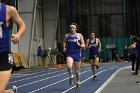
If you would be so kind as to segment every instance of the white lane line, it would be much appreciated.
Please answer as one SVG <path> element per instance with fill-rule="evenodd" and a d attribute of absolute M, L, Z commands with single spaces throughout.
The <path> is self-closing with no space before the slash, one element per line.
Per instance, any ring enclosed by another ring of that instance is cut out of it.
<path fill-rule="evenodd" d="M 19 71 L 19 72 L 16 74 L 21 73 L 21 74 L 32 73 L 37 71 L 39 72 L 39 70 L 30 70 L 30 69 L 29 70 L 24 70 L 22 72 Z M 41 71 L 45 71 L 45 70 L 41 70 Z M 14 72 L 16 72 L 15 70 Z M 29 70 L 30 70 L 30 71 Z"/>
<path fill-rule="evenodd" d="M 30 71 L 29 73 L 31 73 L 31 74 L 28 75 L 34 75 L 35 74 L 43 73 L 46 72 L 47 70 L 39 71 L 38 69 L 36 73 L 36 70 L 35 71 Z M 17 76 L 17 77 L 15 77 L 13 75 L 15 75 L 15 74 L 12 74 L 11 78 L 9 79 L 20 78 L 20 77 L 24 77 L 24 76 Z M 25 74 L 25 73 L 28 74 L 28 72 L 18 73 L 17 74 Z M 49 71 L 54 71 L 54 69 L 49 69 Z M 65 70 L 61 70 L 61 71 L 65 71 Z M 60 72 L 60 71 L 57 71 L 57 72 Z M 33 73 L 33 72 L 35 72 L 35 73 Z M 32 73 L 31 72 L 32 72 Z"/>
<path fill-rule="evenodd" d="M 25 79 L 16 80 L 17 81 L 9 82 L 9 85 L 10 83 L 20 82 L 20 81 L 28 80 L 28 79 L 32 79 L 37 77 L 40 77 L 45 75 L 54 74 L 54 73 L 60 72 L 60 71 L 51 72 L 46 74 L 41 74 L 41 75 L 33 76 L 33 77 L 25 78 Z M 63 71 L 66 71 L 66 70 L 63 70 Z M 62 72 L 62 71 L 61 72 Z"/>
<path fill-rule="evenodd" d="M 124 69 L 130 68 L 132 66 L 126 66 L 128 67 L 121 68 L 116 71 L 104 84 L 96 91 L 93 93 L 100 93 L 111 81 L 117 74 L 119 72 Z"/>
<path fill-rule="evenodd" d="M 20 75 L 20 77 L 25 76 L 29 76 L 31 74 L 12 74 L 12 77 L 15 78 L 19 77 Z"/>
<path fill-rule="evenodd" d="M 13 76 L 15 74 L 11 74 L 13 75 L 9 78 L 11 79 L 20 78 L 20 77 L 24 77 L 25 75 L 20 76 L 22 75 L 19 76 L 15 76 L 17 77 Z M 44 70 L 40 72 L 37 70 L 39 72 L 31 71 L 36 73 L 28 74 L 31 75 L 42 73 L 47 71 L 45 70 Z M 60 72 L 65 71 L 67 70 L 63 70 L 59 71 L 54 71 L 56 72 Z M 49 71 L 53 71 L 55 69 L 49 69 Z M 26 71 L 24 74 L 27 73 Z M 24 73 L 19 73 L 22 74 Z M 19 74 L 18 72 L 17 74 Z M 87 68 L 87 67 L 86 66 L 86 68 Z M 85 68 L 84 67 L 84 69 L 85 69 Z"/>
<path fill-rule="evenodd" d="M 67 74 L 69 72 L 65 72 L 65 73 L 60 74 L 50 77 L 45 78 L 40 80 L 29 83 L 19 86 L 17 87 L 19 88 L 30 85 L 36 83 L 46 80 L 57 77 L 63 75 Z M 88 67 L 88 69 L 89 69 L 89 68 Z"/>
<path fill-rule="evenodd" d="M 51 73 L 43 74 L 39 75 L 27 78 L 18 80 L 11 82 L 7 83 L 9 84 L 18 82 L 27 80 L 39 77 L 43 77 L 42 76 L 51 74 L 55 73 L 60 72 L 60 73 L 65 71 L 67 70 L 61 70 L 62 71 L 49 72 Z M 81 70 L 90 69 L 88 68 L 83 68 L 85 69 L 81 69 Z"/>
<path fill-rule="evenodd" d="M 67 71 L 66 73 L 60 74 L 50 77 L 46 78 L 33 82 L 29 83 L 19 86 L 17 87 L 19 88 L 33 84 L 39 82 L 53 78 L 63 75 L 68 73 Z"/>
<path fill-rule="evenodd" d="M 108 70 L 114 69 L 116 68 L 108 68 L 110 69 L 106 69 L 101 71 L 97 73 L 97 75 Z M 61 93 L 65 93 L 76 87 L 76 85 L 68 89 Z M 88 78 L 82 81 L 81 84 L 87 81 L 92 78 L 93 78 L 93 75 Z"/>
<path fill-rule="evenodd" d="M 32 93 L 37 92 L 48 87 L 52 86 L 56 84 L 64 81 L 68 79 L 69 79 L 69 77 L 64 79 L 63 79 L 59 81 L 55 82 L 51 84 L 38 89 L 30 92 L 28 93 Z M 88 70 L 86 71 L 85 71 L 79 74 L 83 74 L 92 70 Z M 75 75 L 74 74 L 74 76 L 75 76 Z"/>
<path fill-rule="evenodd" d="M 14 76 L 19 76 L 22 75 L 20 76 L 27 75 L 31 75 L 29 74 L 23 74 L 20 73 L 16 74 L 11 74 Z"/>
<path fill-rule="evenodd" d="M 47 71 L 40 71 L 42 72 L 38 72 L 30 74 L 31 75 L 33 75 L 45 72 Z M 14 79 L 15 77 L 11 76 L 10 80 L 11 79 Z M 16 78 L 23 77 L 25 76 L 17 76 Z"/>

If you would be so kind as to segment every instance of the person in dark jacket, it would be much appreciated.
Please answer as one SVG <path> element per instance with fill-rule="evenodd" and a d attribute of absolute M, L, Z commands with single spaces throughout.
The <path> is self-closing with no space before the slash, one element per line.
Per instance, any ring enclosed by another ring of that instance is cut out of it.
<path fill-rule="evenodd" d="M 50 53 L 50 58 L 51 60 L 50 67 L 54 67 L 55 62 L 56 58 L 56 55 L 58 55 L 62 56 L 63 54 L 58 51 L 58 48 L 54 48 L 56 49 L 52 49 Z"/>
<path fill-rule="evenodd" d="M 132 66 L 132 70 L 131 71 L 133 75 L 134 72 L 135 65 L 136 61 L 135 63 L 136 59 L 136 48 L 132 48 L 133 44 L 135 44 L 137 43 L 132 39 L 133 43 L 132 45 L 129 46 L 130 51 L 131 50 L 130 54 L 131 52 L 130 57 L 131 55 Z"/>
<path fill-rule="evenodd" d="M 132 37 L 134 38 L 136 43 L 135 43 L 130 47 L 135 48 L 136 48 L 136 66 L 135 73 L 132 75 L 138 75 L 138 72 L 140 64 L 140 39 L 136 37 Z M 135 38 L 136 38 L 136 39 L 135 40 Z"/>

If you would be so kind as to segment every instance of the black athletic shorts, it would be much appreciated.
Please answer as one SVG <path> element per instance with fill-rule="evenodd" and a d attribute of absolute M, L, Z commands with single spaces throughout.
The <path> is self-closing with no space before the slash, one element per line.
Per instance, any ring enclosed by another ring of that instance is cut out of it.
<path fill-rule="evenodd" d="M 13 67 L 13 57 L 11 52 L 4 52 L 0 53 L 0 71 L 4 71 L 9 70 Z"/>

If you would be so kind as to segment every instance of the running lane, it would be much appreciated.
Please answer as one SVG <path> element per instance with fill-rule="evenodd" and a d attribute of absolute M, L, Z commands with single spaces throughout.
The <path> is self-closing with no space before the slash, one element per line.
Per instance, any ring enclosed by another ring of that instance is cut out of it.
<path fill-rule="evenodd" d="M 76 78 L 74 74 L 74 84 L 73 85 L 69 85 L 69 81 L 67 69 L 65 68 L 61 70 L 53 69 L 46 70 L 42 69 L 38 69 L 33 71 L 25 71 L 21 73 L 19 73 L 13 74 L 10 80 L 7 88 L 11 88 L 14 85 L 18 87 L 18 93 L 93 93 L 95 92 L 109 79 L 118 69 L 130 66 L 132 64 L 128 63 L 102 63 L 97 71 L 97 78 L 96 80 L 92 80 L 93 75 L 92 74 L 91 68 L 92 67 L 88 66 L 81 67 L 81 86 L 79 90 L 78 91 L 75 87 L 76 82 Z M 72 72 L 74 73 L 74 71 Z"/>

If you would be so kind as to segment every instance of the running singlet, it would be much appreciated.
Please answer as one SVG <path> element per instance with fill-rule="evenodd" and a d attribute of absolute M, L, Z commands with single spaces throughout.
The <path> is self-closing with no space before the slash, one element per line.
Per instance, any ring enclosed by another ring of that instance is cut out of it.
<path fill-rule="evenodd" d="M 80 43 L 80 40 L 78 40 L 77 35 L 76 33 L 72 38 L 69 34 L 68 34 L 66 42 L 66 50 L 67 54 L 71 54 L 80 53 L 80 48 L 78 44 L 77 43 L 77 42 Z"/>
<path fill-rule="evenodd" d="M 7 27 L 6 22 L 6 5 L 1 3 L 0 8 L 0 53 L 7 51 L 10 51 L 10 47 L 11 37 L 10 38 L 11 34 L 10 36 L 11 32 L 10 34 L 10 29 L 11 28 Z"/>
<path fill-rule="evenodd" d="M 94 42 L 92 44 L 90 38 L 89 41 L 88 45 L 91 46 L 89 49 L 90 50 L 89 53 L 90 56 L 97 55 L 98 55 L 98 51 L 99 47 L 97 43 L 96 45 L 96 38 L 94 38 Z"/>

